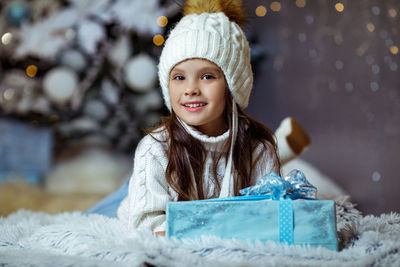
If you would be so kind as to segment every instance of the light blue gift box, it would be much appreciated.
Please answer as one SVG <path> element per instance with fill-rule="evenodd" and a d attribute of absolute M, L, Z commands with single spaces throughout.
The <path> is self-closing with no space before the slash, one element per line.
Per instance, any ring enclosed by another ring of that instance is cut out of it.
<path fill-rule="evenodd" d="M 204 200 L 171 202 L 167 203 L 167 224 L 166 235 L 169 237 L 198 239 L 202 236 L 216 236 L 222 238 L 231 238 L 249 240 L 271 241 L 299 245 L 321 246 L 337 252 L 338 248 L 336 222 L 335 203 L 331 200 L 303 199 L 293 200 L 289 198 L 283 198 L 276 200 L 272 200 L 270 195 L 251 195 L 245 196 Z"/>

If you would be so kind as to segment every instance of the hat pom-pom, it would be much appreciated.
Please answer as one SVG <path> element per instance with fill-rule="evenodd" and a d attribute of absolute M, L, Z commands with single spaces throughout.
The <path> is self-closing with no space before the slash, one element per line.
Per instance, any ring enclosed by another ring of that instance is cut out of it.
<path fill-rule="evenodd" d="M 236 22 L 241 28 L 244 24 L 245 18 L 245 11 L 242 4 L 242 0 L 187 0 L 184 5 L 183 10 L 184 15 L 194 14 L 209 13 L 214 13 L 223 12 L 230 20 Z"/>

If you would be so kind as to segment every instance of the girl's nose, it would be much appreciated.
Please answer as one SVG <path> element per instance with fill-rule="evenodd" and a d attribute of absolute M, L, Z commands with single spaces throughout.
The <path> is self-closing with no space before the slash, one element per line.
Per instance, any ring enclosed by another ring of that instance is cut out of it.
<path fill-rule="evenodd" d="M 184 95 L 187 96 L 196 96 L 200 95 L 200 90 L 196 87 L 192 87 L 185 89 Z"/>

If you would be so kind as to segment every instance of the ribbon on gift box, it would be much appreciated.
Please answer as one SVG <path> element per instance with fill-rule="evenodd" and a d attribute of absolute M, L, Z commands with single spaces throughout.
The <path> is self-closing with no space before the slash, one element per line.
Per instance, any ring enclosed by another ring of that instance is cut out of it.
<path fill-rule="evenodd" d="M 293 244 L 293 231 L 294 227 L 293 216 L 293 209 L 292 200 L 299 199 L 307 199 L 311 200 L 316 198 L 317 189 L 307 180 L 303 172 L 299 170 L 293 170 L 283 178 L 273 172 L 265 176 L 256 183 L 257 184 L 240 190 L 240 194 L 245 196 L 256 195 L 267 195 L 273 200 L 279 200 L 279 230 L 280 242 L 286 242 L 289 244 Z"/>

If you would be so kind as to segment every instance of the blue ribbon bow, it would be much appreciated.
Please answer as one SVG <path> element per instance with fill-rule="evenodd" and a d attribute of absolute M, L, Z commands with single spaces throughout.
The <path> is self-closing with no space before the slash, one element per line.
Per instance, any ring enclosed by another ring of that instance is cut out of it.
<path fill-rule="evenodd" d="M 273 172 L 265 176 L 256 183 L 256 185 L 245 188 L 239 191 L 243 196 L 260 195 L 265 195 L 274 200 L 279 200 L 278 211 L 279 239 L 280 242 L 284 242 L 292 245 L 294 241 L 294 223 L 295 225 L 292 199 L 293 200 L 298 199 L 315 199 L 317 190 L 305 177 L 305 175 L 300 170 L 292 170 L 288 175 L 282 178 L 277 174 Z"/>
<path fill-rule="evenodd" d="M 270 195 L 273 200 L 286 199 L 316 199 L 317 188 L 312 185 L 306 178 L 302 171 L 294 169 L 289 174 L 282 178 L 277 174 L 273 172 L 265 176 L 261 179 L 257 181 L 256 185 L 245 188 L 240 190 L 240 194 L 245 196 L 254 195 Z"/>

